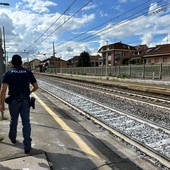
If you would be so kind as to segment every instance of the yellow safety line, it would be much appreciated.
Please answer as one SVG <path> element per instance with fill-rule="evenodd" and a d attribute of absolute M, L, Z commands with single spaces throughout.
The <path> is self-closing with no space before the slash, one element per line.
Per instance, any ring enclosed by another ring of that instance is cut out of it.
<path fill-rule="evenodd" d="M 34 96 L 38 101 L 45 109 L 55 120 L 66 132 L 74 141 L 79 147 L 79 149 L 80 147 L 82 151 L 88 155 L 88 154 L 93 156 L 99 159 L 101 158 L 85 143 L 78 135 L 77 135 L 75 131 L 71 128 L 59 117 L 40 99 L 34 92 L 33 94 Z"/>

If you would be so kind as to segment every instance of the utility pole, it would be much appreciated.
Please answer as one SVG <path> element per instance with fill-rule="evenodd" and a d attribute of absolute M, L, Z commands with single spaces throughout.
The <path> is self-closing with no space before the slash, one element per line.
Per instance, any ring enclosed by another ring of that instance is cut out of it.
<path fill-rule="evenodd" d="M 4 49 L 3 47 L 4 51 L 3 49 L 4 54 L 4 58 L 5 66 L 5 71 L 7 67 L 7 63 L 6 50 L 6 42 L 5 33 L 5 29 L 3 25 L 3 41 Z"/>
<path fill-rule="evenodd" d="M 0 80 L 1 80 L 1 76 L 2 76 L 2 74 L 4 73 L 5 70 L 5 66 L 4 66 L 3 48 L 2 48 L 2 32 L 0 27 Z M 1 81 L 0 82 L 1 82 Z"/>
<path fill-rule="evenodd" d="M 4 73 L 5 69 L 5 63 L 3 55 L 2 40 L 2 35 L 1 26 L 0 28 L 0 88 L 1 86 L 1 80 L 2 82 L 1 78 L 3 73 Z M 4 35 L 5 34 L 4 30 L 5 31 L 3 26 L 3 30 L 4 45 L 4 51 L 5 49 L 5 36 Z M 9 6 L 9 4 L 8 3 L 4 3 L 0 2 L 0 5 L 4 5 Z M 4 112 L 3 111 L 1 112 L 2 120 L 4 119 Z M 0 136 L 0 140 L 3 140 L 3 137 Z"/>
<path fill-rule="evenodd" d="M 105 40 L 106 44 L 106 79 L 108 79 L 108 42 L 109 41 Z"/>
<path fill-rule="evenodd" d="M 2 32 L 0 27 L 0 85 L 1 87 L 1 83 L 2 79 L 1 81 L 2 74 L 3 74 L 5 70 L 4 63 L 3 53 L 2 44 Z M 2 110 L 1 115 L 3 121 L 4 118 L 4 113 Z"/>
<path fill-rule="evenodd" d="M 53 55 L 55 58 L 55 49 L 54 40 L 53 43 Z"/>

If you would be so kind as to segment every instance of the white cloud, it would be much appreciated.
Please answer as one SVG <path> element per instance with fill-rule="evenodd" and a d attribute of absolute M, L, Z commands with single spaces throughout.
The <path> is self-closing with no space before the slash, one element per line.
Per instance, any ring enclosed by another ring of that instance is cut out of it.
<path fill-rule="evenodd" d="M 90 3 L 90 4 L 86 6 L 81 10 L 87 10 L 94 9 L 98 6 L 95 4 Z"/>
<path fill-rule="evenodd" d="M 152 3 L 149 8 L 149 13 L 152 12 L 158 8 L 158 6 L 156 2 L 154 3 Z"/>
<path fill-rule="evenodd" d="M 152 43 L 153 39 L 152 41 L 153 37 L 151 33 L 150 34 L 146 34 L 141 37 L 142 43 L 140 44 L 147 44 L 148 46 L 152 46 Z"/>
<path fill-rule="evenodd" d="M 141 43 L 148 43 L 148 45 L 152 45 L 156 43 L 154 39 L 155 37 L 161 35 L 165 36 L 158 42 L 162 43 L 168 41 L 164 34 L 169 33 L 170 27 L 170 23 L 169 21 L 170 15 L 168 12 L 169 8 L 158 13 L 151 13 L 151 11 L 156 9 L 160 9 L 157 3 L 152 3 L 148 11 L 149 15 L 147 16 L 143 15 L 137 18 L 130 20 L 123 21 L 122 23 L 117 23 L 119 25 L 109 24 L 104 28 L 109 28 L 97 35 L 94 39 L 86 43 L 81 43 L 74 41 L 68 43 L 72 44 L 67 47 L 67 44 L 65 43 L 60 47 L 57 45 L 68 40 L 76 35 L 78 35 L 98 24 L 101 16 L 104 23 L 106 21 L 105 17 L 112 14 L 116 16 L 117 13 L 120 12 L 120 6 L 123 4 L 118 4 L 115 6 L 116 12 L 116 14 L 114 12 L 115 10 L 111 9 L 112 5 L 106 8 L 99 8 L 99 3 L 93 4 L 92 3 L 84 8 L 81 14 L 77 14 L 66 23 L 67 19 L 71 16 L 63 15 L 59 20 L 55 21 L 61 14 L 57 11 L 50 13 L 49 8 L 59 5 L 49 0 L 21 0 L 15 7 L 7 8 L 2 8 L 0 12 L 0 25 L 5 27 L 6 37 L 6 45 L 9 46 L 8 51 L 23 51 L 35 41 L 44 31 L 48 29 L 50 25 L 56 22 L 41 38 L 41 39 L 36 42 L 36 46 L 32 46 L 28 50 L 34 47 L 29 55 L 31 55 L 30 58 L 35 56 L 32 55 L 40 50 L 47 55 L 42 57 L 47 57 L 52 55 L 52 42 L 54 41 L 56 46 L 57 55 L 61 55 L 63 59 L 69 59 L 75 55 L 79 55 L 84 50 L 94 54 L 102 45 L 101 39 L 108 40 L 111 44 L 113 39 L 118 39 L 120 40 L 126 38 L 132 41 L 134 36 L 138 37 Z M 84 35 L 79 39 L 83 39 L 87 37 L 96 32 L 97 31 L 92 31 Z M 135 0 L 121 0 L 122 3 L 131 2 Z M 48 36 L 50 35 L 46 40 L 41 43 L 41 41 Z M 98 11 L 100 11 L 100 15 L 94 13 Z M 61 51 L 57 51 L 57 50 L 63 47 Z M 89 13 L 84 13 L 87 11 Z M 53 34 L 49 34 L 53 32 Z"/>
<path fill-rule="evenodd" d="M 161 44 L 165 44 L 170 43 L 170 38 L 168 33 L 167 36 L 166 36 L 162 39 Z"/>
<path fill-rule="evenodd" d="M 162 12 L 161 14 L 154 14 L 146 16 L 143 15 L 134 19 L 130 20 L 122 21 L 124 22 L 119 22 L 118 25 L 112 25 L 110 24 L 105 27 L 106 30 L 101 32 L 100 35 L 101 39 L 114 38 L 122 39 L 126 37 L 127 38 L 131 39 L 131 37 L 136 36 L 141 36 L 142 42 L 142 43 L 146 42 L 146 43 L 150 44 L 152 43 L 150 42 L 155 40 L 151 38 L 151 34 L 154 38 L 155 37 L 158 35 L 165 34 L 169 32 L 170 28 L 170 21 L 169 23 L 170 14 L 163 15 L 166 14 Z"/>
<path fill-rule="evenodd" d="M 18 3 L 15 9 L 10 10 L 6 9 L 3 9 L 0 13 L 0 25 L 4 25 L 6 32 L 6 46 L 9 46 L 8 51 L 19 51 L 23 52 L 25 48 L 29 51 L 30 49 L 32 50 L 30 54 L 35 52 L 39 49 L 43 48 L 46 49 L 49 45 L 50 43 L 52 46 L 52 41 L 57 41 L 58 39 L 64 32 L 76 29 L 83 27 L 87 24 L 95 19 L 95 14 L 85 15 L 81 17 L 77 17 L 70 19 L 67 23 L 63 24 L 67 19 L 67 18 L 71 16 L 64 16 L 59 20 L 50 28 L 48 32 L 43 35 L 44 36 L 32 46 L 28 49 L 27 48 L 28 47 L 52 24 L 54 23 L 54 22 L 61 14 L 58 13 L 42 15 L 43 14 L 31 12 L 27 9 L 21 10 L 21 4 L 23 3 Z M 44 42 L 38 45 L 38 48 L 33 48 L 35 44 L 39 43 L 39 42 L 48 36 L 51 32 L 55 32 L 47 38 Z M 32 0 L 33 1 L 29 1 L 30 8 L 32 4 L 36 5 L 35 4 L 37 5 L 36 1 Z M 63 25 L 61 28 L 57 30 L 57 29 L 62 23 Z M 24 2 L 29 2 L 26 0 L 24 0 Z M 41 2 L 43 1 L 38 1 Z"/>
<path fill-rule="evenodd" d="M 101 17 L 107 17 L 108 15 L 108 14 L 101 10 L 100 9 L 99 14 Z"/>
<path fill-rule="evenodd" d="M 48 7 L 53 6 L 57 6 L 57 4 L 51 1 L 45 0 L 47 1 L 43 0 L 37 0 L 39 1 L 35 0 L 23 0 L 23 2 L 27 4 L 24 4 L 26 10 L 28 7 L 28 9 L 32 9 L 31 10 L 36 12 L 39 13 L 49 12 L 49 11 Z M 21 6 L 21 3 L 20 4 Z"/>
<path fill-rule="evenodd" d="M 137 0 L 118 0 L 120 4 L 121 3 L 128 3 L 136 1 Z"/>

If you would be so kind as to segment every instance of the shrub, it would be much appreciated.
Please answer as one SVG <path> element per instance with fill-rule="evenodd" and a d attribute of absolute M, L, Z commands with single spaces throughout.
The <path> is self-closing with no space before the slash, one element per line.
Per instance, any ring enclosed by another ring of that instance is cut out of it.
<path fill-rule="evenodd" d="M 130 75 L 124 73 L 122 75 L 121 73 L 118 77 L 117 75 L 117 78 L 130 78 Z"/>

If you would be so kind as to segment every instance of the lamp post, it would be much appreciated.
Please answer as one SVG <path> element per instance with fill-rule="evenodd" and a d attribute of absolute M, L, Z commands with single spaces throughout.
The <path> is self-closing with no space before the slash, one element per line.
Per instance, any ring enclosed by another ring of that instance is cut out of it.
<path fill-rule="evenodd" d="M 0 27 L 0 80 L 3 73 L 5 70 L 4 59 L 3 54 L 2 41 L 2 31 Z M 4 50 L 5 54 L 4 52 L 5 56 L 6 58 L 6 56 L 5 41 L 5 30 L 3 26 L 3 31 L 4 45 Z M 9 6 L 9 3 L 6 3 L 0 2 L 0 6 L 1 5 Z M 5 61 L 6 59 L 5 57 Z"/>
<path fill-rule="evenodd" d="M 2 42 L 2 32 L 0 27 L 0 85 L 1 83 L 1 79 L 2 75 L 5 70 L 4 60 L 3 55 Z M 1 113 L 2 121 L 4 118 L 4 113 L 2 110 Z"/>
<path fill-rule="evenodd" d="M 5 70 L 4 60 L 3 56 L 2 43 L 2 36 L 1 27 L 0 30 L 0 86 L 1 84 L 1 77 L 3 73 Z M 4 3 L 0 2 L 0 5 L 4 5 L 9 6 L 9 3 Z M 2 119 L 4 119 L 4 112 L 1 112 Z M 3 29 L 3 33 L 5 33 L 4 30 L 4 26 Z M 5 43 L 5 39 L 4 38 L 4 43 Z M 2 139 L 3 139 L 0 135 L 2 141 Z M 3 50 L 7 51 L 5 49 Z M 4 45 L 5 48 L 5 44 Z"/>
<path fill-rule="evenodd" d="M 3 25 L 3 36 L 4 42 L 3 40 L 4 44 L 4 56 L 5 68 L 6 70 L 7 62 L 6 49 L 6 42 L 5 33 L 5 29 Z"/>
<path fill-rule="evenodd" d="M 5 70 L 4 65 L 3 51 L 2 46 L 2 32 L 0 27 L 0 79 L 2 75 Z"/>
<path fill-rule="evenodd" d="M 62 70 L 62 57 L 60 53 L 60 63 L 61 75 L 63 73 Z"/>
<path fill-rule="evenodd" d="M 108 42 L 109 41 L 105 40 L 106 44 L 106 80 L 108 77 Z"/>

